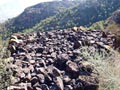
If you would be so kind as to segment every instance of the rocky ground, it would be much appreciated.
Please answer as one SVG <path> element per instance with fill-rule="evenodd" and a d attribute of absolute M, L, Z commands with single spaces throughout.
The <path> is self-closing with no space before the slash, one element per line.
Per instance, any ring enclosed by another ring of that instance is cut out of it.
<path fill-rule="evenodd" d="M 8 47 L 11 53 L 12 61 L 10 68 L 12 70 L 13 74 L 13 86 L 9 87 L 9 89 L 18 90 L 98 90 L 98 82 L 99 84 L 98 75 L 99 75 L 95 70 L 93 66 L 84 59 L 85 58 L 80 55 L 80 49 L 84 46 L 92 46 L 94 47 L 90 50 L 94 51 L 95 49 L 99 49 L 98 50 L 104 49 L 109 51 L 110 47 L 112 47 L 114 42 L 114 35 L 110 34 L 111 33 L 106 33 L 100 30 L 91 30 L 85 31 L 78 28 L 73 28 L 75 29 L 69 29 L 54 31 L 56 30 L 44 32 L 39 32 L 28 34 L 20 34 L 12 35 L 10 40 L 9 43 L 9 47 Z"/>

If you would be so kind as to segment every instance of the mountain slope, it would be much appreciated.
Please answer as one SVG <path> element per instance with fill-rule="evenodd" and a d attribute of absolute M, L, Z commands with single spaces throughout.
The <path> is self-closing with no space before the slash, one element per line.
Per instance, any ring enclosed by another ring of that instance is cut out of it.
<path fill-rule="evenodd" d="M 105 32 L 109 32 L 115 35 L 115 43 L 114 41 L 115 45 L 114 44 L 115 48 L 116 49 L 120 51 L 120 9 L 116 11 L 110 16 L 110 17 L 105 20 L 97 22 L 92 24 L 89 28 L 89 29 L 93 30 L 91 29 L 104 30 Z"/>
<path fill-rule="evenodd" d="M 115 33 L 120 35 L 119 33 L 116 33 L 120 31 L 120 9 L 117 10 L 115 12 L 112 13 L 112 15 L 105 20 L 99 21 L 94 23 L 90 26 L 89 29 L 101 29 L 106 31 L 109 31 L 113 33 Z M 118 31 L 116 32 L 116 31 Z"/>
<path fill-rule="evenodd" d="M 41 22 L 36 25 L 31 29 L 30 29 L 31 31 L 38 30 L 48 30 L 59 29 L 70 28 L 74 26 L 88 26 L 98 21 L 107 19 L 112 13 L 113 12 L 117 10 L 120 6 L 120 3 L 117 2 L 120 2 L 120 0 L 95 0 L 93 1 L 87 0 L 87 2 L 83 4 L 80 4 L 77 6 L 62 12 L 52 17 L 50 17 L 41 21 Z"/>
<path fill-rule="evenodd" d="M 17 17 L 11 20 L 9 24 L 8 28 L 12 28 L 11 29 L 16 31 L 13 32 L 15 32 L 17 31 L 15 30 L 20 31 L 23 29 L 30 28 L 36 24 L 47 18 L 51 16 L 53 16 L 61 12 L 61 11 L 65 11 L 64 10 L 74 6 L 78 4 L 80 2 L 78 1 L 55 1 L 51 2 L 48 2 L 42 3 L 26 8 L 22 14 L 21 14 Z"/>

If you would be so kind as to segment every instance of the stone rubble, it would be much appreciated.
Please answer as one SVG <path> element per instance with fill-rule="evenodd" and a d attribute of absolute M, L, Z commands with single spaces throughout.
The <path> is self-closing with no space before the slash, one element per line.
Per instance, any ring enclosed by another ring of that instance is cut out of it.
<path fill-rule="evenodd" d="M 92 77 L 92 73 L 94 73 L 94 67 L 88 62 L 84 60 L 84 57 L 81 57 L 80 54 L 81 53 L 79 49 L 83 47 L 84 46 L 93 46 L 93 52 L 95 48 L 96 49 L 104 49 L 109 51 L 110 47 L 112 47 L 114 43 L 114 35 L 109 34 L 111 33 L 106 33 L 100 30 L 86 30 L 88 31 L 82 30 L 77 30 L 77 28 L 73 28 L 75 29 L 69 29 L 54 31 L 56 30 L 43 32 L 39 32 L 28 34 L 22 34 L 12 35 L 10 40 L 9 43 L 9 47 L 8 47 L 11 53 L 11 57 L 13 58 L 12 64 L 10 67 L 13 73 L 14 81 L 13 86 L 11 86 L 13 90 L 98 90 L 98 85 L 99 81 L 97 75 Z M 27 89 L 26 89 L 22 86 L 20 87 L 21 83 L 25 84 Z"/>

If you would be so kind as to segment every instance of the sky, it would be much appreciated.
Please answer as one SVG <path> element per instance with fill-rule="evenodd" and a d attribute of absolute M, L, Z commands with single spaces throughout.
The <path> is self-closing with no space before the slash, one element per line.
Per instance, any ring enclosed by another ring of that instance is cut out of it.
<path fill-rule="evenodd" d="M 11 18 L 14 17 L 18 15 L 22 12 L 23 12 L 26 7 L 34 5 L 41 2 L 53 1 L 51 0 L 0 0 L 0 21 L 3 21 L 9 19 L 7 18 Z"/>

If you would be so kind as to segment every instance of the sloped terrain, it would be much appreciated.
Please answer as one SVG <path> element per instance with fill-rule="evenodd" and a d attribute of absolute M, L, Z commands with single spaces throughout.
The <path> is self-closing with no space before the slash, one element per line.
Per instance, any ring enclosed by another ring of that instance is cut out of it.
<path fill-rule="evenodd" d="M 92 24 L 89 28 L 92 29 L 104 30 L 106 32 L 110 32 L 114 34 L 115 34 L 116 39 L 115 44 L 116 42 L 115 48 L 118 49 L 120 48 L 120 9 L 116 10 L 118 11 L 113 12 L 113 14 L 108 18 L 106 20 L 97 22 Z"/>
<path fill-rule="evenodd" d="M 120 2 L 119 0 L 96 0 L 90 1 L 92 0 L 86 0 L 86 2 L 85 3 L 81 3 L 78 5 L 72 8 L 66 10 L 52 17 L 50 17 L 46 19 L 43 20 L 37 24 L 32 28 L 29 30 L 28 28 L 28 31 L 33 31 L 38 30 L 40 31 L 43 30 L 41 31 L 45 30 L 43 31 L 49 30 L 53 30 L 60 29 L 71 28 L 75 26 L 89 26 L 94 23 L 101 20 L 105 20 L 115 11 L 119 8 L 120 8 L 120 3 L 117 2 Z"/>
<path fill-rule="evenodd" d="M 68 29 L 55 31 L 39 32 L 28 34 L 21 34 L 12 35 L 10 40 L 9 43 L 9 47 L 8 47 L 11 53 L 11 57 L 13 58 L 12 62 L 11 67 L 10 67 L 13 73 L 13 86 L 9 87 L 12 89 L 19 90 L 24 90 L 25 88 L 28 90 L 82 90 L 98 90 L 98 83 L 99 85 L 98 75 L 99 75 L 91 64 L 86 61 L 85 57 L 82 56 L 80 50 L 83 46 L 92 46 L 94 47 L 89 49 L 94 52 L 97 49 L 99 52 L 104 49 L 105 50 L 109 51 L 110 47 L 114 46 L 114 35 L 110 34 L 111 33 L 106 33 L 100 30 L 84 31 L 79 28 L 75 28 L 73 29 Z"/>
<path fill-rule="evenodd" d="M 25 29 L 33 27 L 35 25 L 45 19 L 55 15 L 65 10 L 73 7 L 79 4 L 81 2 L 79 1 L 51 1 L 53 2 L 48 2 L 40 3 L 36 5 L 26 8 L 23 13 L 22 13 L 18 16 L 10 20 L 10 23 L 8 24 L 8 28 L 13 29 L 13 32 L 16 32 L 21 31 Z"/>
<path fill-rule="evenodd" d="M 24 12 L 17 17 L 14 18 L 10 20 L 9 21 L 6 25 L 7 28 L 9 32 L 20 32 L 25 31 L 29 32 L 38 30 L 41 31 L 63 29 L 67 28 L 71 28 L 75 26 L 89 26 L 92 24 L 101 20 L 105 20 L 115 11 L 120 8 L 120 0 L 96 0 L 90 1 L 92 0 L 86 0 L 86 2 L 79 1 L 79 0 L 72 1 L 66 0 L 68 1 L 65 0 L 61 1 L 56 1 L 43 3 L 37 4 L 37 5 L 26 8 Z"/>

